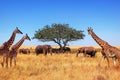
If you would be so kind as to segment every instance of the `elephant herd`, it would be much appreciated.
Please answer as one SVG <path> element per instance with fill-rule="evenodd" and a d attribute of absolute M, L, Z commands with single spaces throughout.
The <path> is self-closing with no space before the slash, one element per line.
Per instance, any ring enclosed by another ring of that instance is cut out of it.
<path fill-rule="evenodd" d="M 53 48 L 49 45 L 39 45 L 35 47 L 35 51 L 36 55 L 43 54 L 46 56 L 49 52 L 52 56 L 52 53 L 56 53 L 56 54 L 68 52 L 71 52 L 71 49 L 68 47 L 57 48 Z M 96 50 L 94 47 L 81 47 L 77 50 L 76 55 L 77 58 L 79 53 L 83 53 L 83 56 L 87 56 L 94 57 L 97 51 Z M 28 54 L 30 54 L 30 49 L 26 49 L 22 48 L 24 49 L 19 49 L 19 53 Z"/>
<path fill-rule="evenodd" d="M 38 45 L 37 47 L 36 45 L 35 51 L 36 55 L 41 54 L 45 53 L 43 54 L 46 55 L 48 54 L 46 53 L 50 53 L 52 56 L 52 53 L 64 53 L 68 51 L 70 52 L 72 50 L 68 47 L 62 48 L 53 48 L 49 45 Z"/>

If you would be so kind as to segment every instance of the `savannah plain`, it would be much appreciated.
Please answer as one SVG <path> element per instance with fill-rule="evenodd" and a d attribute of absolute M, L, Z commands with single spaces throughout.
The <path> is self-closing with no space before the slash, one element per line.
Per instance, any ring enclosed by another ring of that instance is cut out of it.
<path fill-rule="evenodd" d="M 12 67 L 6 68 L 2 68 L 0 65 L 0 80 L 120 80 L 120 66 L 118 66 L 119 65 L 117 61 L 117 65 L 117 66 L 114 66 L 113 63 L 112 59 L 110 59 L 110 68 L 107 67 L 107 62 L 105 59 L 103 62 L 100 67 L 99 65 L 98 67 L 98 62 L 99 62 L 101 58 L 101 54 L 99 50 L 99 47 L 94 47 L 99 51 L 95 54 L 97 55 L 93 58 L 89 57 L 83 57 L 83 54 L 79 54 L 78 58 L 77 56 L 76 58 L 76 52 L 79 47 L 77 46 L 72 46 L 70 47 L 72 51 L 70 53 L 58 54 L 53 53 L 52 57 L 49 53 L 47 56 L 45 56 L 42 54 L 41 54 L 37 56 L 36 55 L 34 52 L 34 48 L 36 47 L 24 46 L 20 47 L 23 48 L 29 48 L 31 49 L 31 53 L 29 55 L 25 54 L 19 54 L 18 52 L 17 60 L 17 64 L 16 66 L 12 65 Z"/>

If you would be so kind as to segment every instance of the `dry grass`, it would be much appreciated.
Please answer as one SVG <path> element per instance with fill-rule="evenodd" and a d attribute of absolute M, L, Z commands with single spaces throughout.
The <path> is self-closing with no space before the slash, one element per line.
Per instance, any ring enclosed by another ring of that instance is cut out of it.
<path fill-rule="evenodd" d="M 17 61 L 17 65 L 15 68 L 14 64 L 10 69 L 9 67 L 8 69 L 0 67 L 0 80 L 119 80 L 120 74 L 120 67 L 116 66 L 118 67 L 113 66 L 113 62 L 111 59 L 110 64 L 111 62 L 110 67 L 111 68 L 107 68 L 107 64 L 106 59 L 101 66 L 102 67 L 98 67 L 98 63 L 101 57 L 100 52 L 98 52 L 96 56 L 97 57 L 92 58 L 88 57 L 83 57 L 83 56 L 81 53 L 78 58 L 77 56 L 76 58 L 75 53 L 71 54 L 53 54 L 52 57 L 49 53 L 46 57 L 42 55 L 37 56 L 34 54 L 27 55 L 21 54 L 18 55 Z"/>

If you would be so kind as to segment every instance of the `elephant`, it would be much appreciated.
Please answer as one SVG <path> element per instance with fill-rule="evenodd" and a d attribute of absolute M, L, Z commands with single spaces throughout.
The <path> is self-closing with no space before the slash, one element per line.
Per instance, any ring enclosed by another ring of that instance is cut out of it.
<path fill-rule="evenodd" d="M 76 55 L 77 58 L 79 53 L 83 53 L 84 56 L 86 56 L 86 54 L 92 56 L 90 57 L 94 57 L 97 51 L 96 51 L 94 47 L 83 47 L 79 48 Z"/>
<path fill-rule="evenodd" d="M 35 49 L 36 55 L 40 54 L 44 54 L 46 57 L 47 53 L 50 53 L 52 56 L 52 47 L 49 45 L 38 45 L 38 47 L 37 45 Z"/>
<path fill-rule="evenodd" d="M 28 54 L 30 54 L 30 49 L 25 48 L 27 49 L 21 48 L 23 49 L 19 49 L 19 53 Z"/>

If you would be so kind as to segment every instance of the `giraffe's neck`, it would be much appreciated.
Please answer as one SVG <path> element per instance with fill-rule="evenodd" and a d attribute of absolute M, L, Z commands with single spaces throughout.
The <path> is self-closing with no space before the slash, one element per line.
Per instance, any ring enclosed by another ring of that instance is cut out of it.
<path fill-rule="evenodd" d="M 14 45 L 13 44 L 12 49 L 17 50 L 23 43 L 25 39 L 24 37 Z"/>
<path fill-rule="evenodd" d="M 10 47 L 13 43 L 15 39 L 16 33 L 13 32 L 12 35 L 8 41 L 7 40 L 8 46 L 6 47 L 10 48 Z"/>
<path fill-rule="evenodd" d="M 107 42 L 101 39 L 92 31 L 92 34 L 91 35 L 94 40 L 100 45 L 103 50 L 104 48 L 105 50 L 106 46 L 110 46 Z"/>

